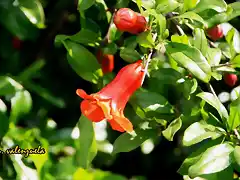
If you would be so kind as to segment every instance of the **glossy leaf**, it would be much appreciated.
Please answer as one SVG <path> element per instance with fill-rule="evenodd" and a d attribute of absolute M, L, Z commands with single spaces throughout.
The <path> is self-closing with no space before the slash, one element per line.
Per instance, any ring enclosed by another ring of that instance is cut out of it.
<path fill-rule="evenodd" d="M 19 4 L 18 5 L 21 10 L 29 20 L 31 23 L 35 25 L 39 28 L 45 28 L 45 16 L 43 8 L 41 4 L 38 0 L 18 0 Z"/>
<path fill-rule="evenodd" d="M 199 50 L 193 47 L 188 46 L 180 43 L 169 43 L 166 45 L 166 49 L 168 53 L 176 62 L 180 63 L 183 67 L 187 69 L 194 75 L 199 79 L 205 82 L 207 82 L 210 80 L 211 72 L 211 68 L 204 56 L 203 56 Z"/>
<path fill-rule="evenodd" d="M 132 97 L 131 96 L 131 101 L 130 101 L 136 112 L 140 117 L 144 117 L 142 116 L 142 112 L 144 113 L 146 117 L 154 117 L 154 115 L 159 114 L 172 114 L 173 112 L 173 108 L 168 101 L 164 97 L 159 94 L 145 90 L 141 89 L 141 90 L 136 91 Z"/>
<path fill-rule="evenodd" d="M 217 66 L 219 65 L 221 60 L 222 54 L 221 50 L 217 48 L 207 48 L 207 50 L 206 57 L 208 61 L 211 66 Z"/>
<path fill-rule="evenodd" d="M 137 36 L 137 42 L 138 42 L 140 46 L 147 48 L 152 48 L 154 44 L 153 38 L 150 31 L 146 31 Z"/>
<path fill-rule="evenodd" d="M 230 59 L 230 63 L 231 63 L 233 67 L 236 67 L 240 68 L 240 55 L 237 55 L 236 57 L 231 60 Z"/>
<path fill-rule="evenodd" d="M 196 0 L 184 0 L 183 6 L 184 10 L 185 11 L 186 11 L 195 7 L 196 6 L 198 1 Z"/>
<path fill-rule="evenodd" d="M 73 175 L 73 180 L 82 180 L 86 179 L 93 180 L 93 174 L 92 174 L 88 172 L 84 169 L 82 168 L 78 168 Z"/>
<path fill-rule="evenodd" d="M 173 138 L 177 131 L 181 128 L 182 124 L 182 121 L 180 117 L 174 120 L 168 125 L 167 129 L 166 129 L 163 131 L 162 132 L 163 135 L 167 140 L 172 141 L 173 141 Z"/>
<path fill-rule="evenodd" d="M 79 139 L 80 143 L 80 147 L 78 151 L 76 152 L 78 165 L 81 167 L 86 168 L 88 168 L 92 160 L 93 160 L 97 153 L 97 148 L 94 131 L 93 127 L 93 123 L 84 116 L 82 114 L 81 116 L 78 123 L 78 127 L 81 134 L 80 135 Z"/>
<path fill-rule="evenodd" d="M 190 12 L 187 12 L 178 16 L 173 17 L 176 18 L 180 18 L 193 20 L 198 22 L 203 23 L 201 24 L 205 26 L 206 24 L 204 20 L 203 18 L 202 20 L 202 17 L 192 11 L 188 11 Z"/>
<path fill-rule="evenodd" d="M 156 11 L 159 13 L 166 13 L 171 12 L 178 8 L 180 5 L 181 4 L 177 1 L 173 0 L 156 0 L 157 6 Z"/>
<path fill-rule="evenodd" d="M 190 45 L 188 38 L 188 36 L 186 35 L 178 36 L 180 35 L 172 35 L 171 38 L 172 43 L 173 42 L 180 43 L 188 45 Z"/>
<path fill-rule="evenodd" d="M 119 31 L 116 27 L 114 23 L 112 23 L 109 30 L 109 38 L 110 42 L 113 42 L 119 39 L 123 33 L 124 32 Z"/>
<path fill-rule="evenodd" d="M 216 127 L 206 123 L 199 121 L 201 122 L 196 122 L 191 125 L 185 130 L 183 138 L 183 145 L 186 146 L 190 146 L 194 144 L 198 143 L 204 140 L 209 138 L 214 139 L 215 139 L 223 135 Z"/>
<path fill-rule="evenodd" d="M 132 63 L 142 58 L 141 57 L 140 55 L 136 50 L 129 47 L 130 48 L 125 48 L 121 49 L 120 53 L 120 57 L 127 62 Z"/>
<path fill-rule="evenodd" d="M 221 144 L 221 139 L 218 139 L 214 140 L 210 140 L 203 143 L 201 145 L 196 151 L 193 150 L 191 154 L 185 159 L 181 166 L 178 170 L 178 173 L 182 174 L 180 175 L 184 175 L 188 174 L 189 167 L 190 167 L 199 161 L 203 154 L 207 149 L 219 144 L 220 142 Z"/>
<path fill-rule="evenodd" d="M 97 61 L 96 57 L 91 53 L 84 47 L 79 44 L 69 41 L 63 41 L 63 43 L 68 52 L 67 57 L 68 61 L 71 66 L 79 76 L 86 80 L 91 82 L 95 84 L 97 83 L 99 79 L 102 75 L 102 71 L 101 71 L 99 63 Z"/>
<path fill-rule="evenodd" d="M 25 90 L 23 90 L 21 91 L 16 92 L 15 96 L 11 99 L 11 109 L 10 118 L 10 122 L 14 122 L 15 123 L 18 118 L 22 115 L 28 114 L 32 107 L 32 100 L 31 96 L 29 92 Z"/>
<path fill-rule="evenodd" d="M 115 141 L 113 145 L 113 154 L 119 153 L 122 152 L 128 152 L 133 150 L 140 146 L 142 143 L 148 139 L 157 137 L 157 131 L 153 129 L 145 129 L 147 130 L 140 129 L 136 129 L 135 131 L 137 135 L 135 137 L 129 134 L 130 133 L 125 133 L 119 136 Z"/>
<path fill-rule="evenodd" d="M 13 94 L 14 94 L 16 90 L 19 90 L 23 88 L 21 85 L 11 78 L 6 76 L 0 76 L 0 96 L 8 95 Z"/>
<path fill-rule="evenodd" d="M 238 99 L 232 102 L 231 101 L 230 108 L 230 113 L 228 121 L 228 125 L 230 129 L 231 130 L 232 130 L 239 126 L 240 124 L 240 98 L 238 98 Z"/>
<path fill-rule="evenodd" d="M 201 98 L 209 104 L 216 109 L 221 117 L 222 118 L 228 119 L 229 116 L 227 111 L 223 104 L 219 101 L 219 99 L 212 94 L 208 92 L 201 92 L 203 93 L 199 93 L 197 96 Z"/>
<path fill-rule="evenodd" d="M 198 13 L 203 11 L 207 9 L 212 9 L 218 12 L 223 12 L 227 10 L 227 5 L 225 1 L 223 0 L 211 0 L 213 1 L 205 0 L 201 0 L 194 9 L 194 12 Z"/>
<path fill-rule="evenodd" d="M 81 11 L 87 10 L 89 8 L 95 3 L 95 0 L 78 0 L 78 10 Z"/>
<path fill-rule="evenodd" d="M 238 16 L 240 16 L 240 2 L 236 2 L 228 4 L 229 9 L 231 10 L 228 14 L 228 21 L 229 21 L 234 18 Z"/>
<path fill-rule="evenodd" d="M 194 32 L 194 37 L 193 46 L 200 50 L 203 55 L 204 56 L 206 57 L 209 45 L 208 47 L 208 44 L 207 39 L 205 35 L 204 30 L 200 29 L 201 28 L 196 28 L 195 30 L 194 28 L 193 34 Z"/>
<path fill-rule="evenodd" d="M 237 163 L 240 168 L 240 146 L 235 146 L 234 153 L 235 162 Z"/>
<path fill-rule="evenodd" d="M 124 47 L 126 47 L 130 48 L 135 49 L 137 45 L 137 37 L 135 36 L 131 36 L 127 38 L 124 40 Z"/>
<path fill-rule="evenodd" d="M 0 16 L 2 17 L 0 20 L 1 24 L 9 31 L 14 35 L 18 37 L 19 39 L 24 40 L 34 40 L 37 38 L 38 34 L 38 30 L 29 20 L 20 9 L 19 7 L 14 6 L 13 1 L 4 1 L 4 3 L 7 3 L 3 6 L 0 6 Z"/>
<path fill-rule="evenodd" d="M 206 151 L 203 154 L 199 161 L 193 165 L 189 168 L 189 175 L 192 177 L 196 177 L 200 175 L 206 174 L 210 174 L 214 173 L 219 172 L 225 169 L 230 165 L 232 161 L 231 157 L 231 153 L 232 153 L 234 149 L 231 145 L 227 143 L 223 143 L 210 148 Z"/>
<path fill-rule="evenodd" d="M 226 40 L 234 49 L 237 53 L 240 53 L 240 35 L 238 31 L 234 28 L 233 28 L 229 31 L 228 32 L 226 38 Z"/>

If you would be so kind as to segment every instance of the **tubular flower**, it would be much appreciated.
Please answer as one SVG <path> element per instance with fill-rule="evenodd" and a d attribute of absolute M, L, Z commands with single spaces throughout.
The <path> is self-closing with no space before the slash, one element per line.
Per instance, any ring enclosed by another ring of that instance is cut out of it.
<path fill-rule="evenodd" d="M 135 22 L 134 28 L 130 29 L 129 30 L 130 33 L 134 34 L 138 34 L 145 31 L 147 27 L 147 22 L 144 16 L 143 17 L 140 13 L 136 13 L 137 17 L 136 24 Z"/>
<path fill-rule="evenodd" d="M 126 131 L 131 133 L 133 130 L 133 126 L 131 122 L 125 117 L 123 112 L 126 105 L 130 97 L 141 85 L 144 73 L 144 68 L 141 60 L 128 65 L 121 69 L 117 75 L 112 82 L 111 82 L 98 92 L 90 95 L 86 94 L 85 90 L 79 89 L 76 91 L 77 95 L 84 99 L 81 103 L 80 108 L 83 114 L 89 119 L 94 122 L 98 122 L 102 120 L 107 119 L 111 126 L 113 130 L 116 130 L 122 132 Z"/>

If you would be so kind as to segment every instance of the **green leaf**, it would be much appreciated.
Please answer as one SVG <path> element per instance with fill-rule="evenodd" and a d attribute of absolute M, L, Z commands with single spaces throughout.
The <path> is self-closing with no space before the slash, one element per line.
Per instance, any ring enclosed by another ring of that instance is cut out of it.
<path fill-rule="evenodd" d="M 124 32 L 119 31 L 116 27 L 114 23 L 112 23 L 109 30 L 109 38 L 110 42 L 113 42 L 119 39 L 123 33 Z"/>
<path fill-rule="evenodd" d="M 69 39 L 75 42 L 80 43 L 84 45 L 92 46 L 96 46 L 100 40 L 100 37 L 98 33 L 97 35 L 97 33 L 87 29 L 81 29 L 79 32 L 71 36 L 63 35 L 57 35 L 55 39 L 55 43 L 57 44 L 58 43 L 62 43 L 62 41 L 64 41 L 68 39 Z"/>
<path fill-rule="evenodd" d="M 228 32 L 226 36 L 226 40 L 234 49 L 237 53 L 240 53 L 240 35 L 238 31 L 234 28 L 233 28 L 229 31 Z"/>
<path fill-rule="evenodd" d="M 235 146 L 234 153 L 235 162 L 237 163 L 240 168 L 240 146 Z"/>
<path fill-rule="evenodd" d="M 204 56 L 206 57 L 209 45 L 208 47 L 208 44 L 207 39 L 205 35 L 204 30 L 199 28 L 195 28 L 193 32 L 194 34 L 194 39 L 193 46 L 200 50 L 203 55 Z"/>
<path fill-rule="evenodd" d="M 93 123 L 84 116 L 82 114 L 79 120 L 78 125 L 78 126 L 80 133 L 79 142 L 80 140 L 80 147 L 78 151 L 76 152 L 78 165 L 81 167 L 85 168 L 85 169 L 89 167 L 90 164 L 96 155 L 97 153 L 97 148 L 94 131 L 93 127 Z"/>
<path fill-rule="evenodd" d="M 122 46 L 127 47 L 133 49 L 135 49 L 137 45 L 137 37 L 135 36 L 131 36 L 127 38 L 124 40 L 124 45 Z"/>
<path fill-rule="evenodd" d="M 138 42 L 140 46 L 147 48 L 152 48 L 154 45 L 154 41 L 150 31 L 146 31 L 142 33 L 137 36 L 137 42 Z"/>
<path fill-rule="evenodd" d="M 11 78 L 7 76 L 0 76 L 0 96 L 3 96 L 13 94 L 17 91 L 15 90 L 19 90 L 23 88 L 21 85 Z"/>
<path fill-rule="evenodd" d="M 12 1 L 4 1 L 4 3 L 7 3 L 3 6 L 0 6 L 0 16 L 2 17 L 0 20 L 1 24 L 9 31 L 14 35 L 18 37 L 19 39 L 24 40 L 35 40 L 38 36 L 39 30 L 31 23 L 20 9 L 19 7 L 14 6 Z"/>
<path fill-rule="evenodd" d="M 231 101 L 230 108 L 230 113 L 228 121 L 228 125 L 230 129 L 231 130 L 232 130 L 239 126 L 240 124 L 240 110 L 239 112 L 240 108 L 240 98 L 238 98 L 238 99 L 232 102 Z"/>
<path fill-rule="evenodd" d="M 173 0 L 156 0 L 157 6 L 156 11 L 159 13 L 166 13 L 171 12 L 178 8 L 181 4 L 177 1 Z"/>
<path fill-rule="evenodd" d="M 180 117 L 174 120 L 168 125 L 167 129 L 166 129 L 163 131 L 162 132 L 163 135 L 167 140 L 172 141 L 173 141 L 173 138 L 176 132 L 180 129 L 182 125 L 182 121 Z"/>
<path fill-rule="evenodd" d="M 157 113 L 158 115 L 163 114 L 172 114 L 173 112 L 173 108 L 169 102 L 164 97 L 159 94 L 142 89 L 136 91 L 131 98 L 130 102 L 131 104 L 134 108 L 138 116 L 143 117 L 142 112 L 144 113 L 146 117 L 154 117 Z"/>
<path fill-rule="evenodd" d="M 218 145 L 220 142 L 221 144 L 222 139 L 218 139 L 214 140 L 210 140 L 205 142 L 202 142 L 198 149 L 195 150 L 193 149 L 191 154 L 185 159 L 181 166 L 178 170 L 178 173 L 182 174 L 180 175 L 184 175 L 188 174 L 189 167 L 193 165 L 198 162 L 200 158 L 201 158 L 203 153 L 209 148 L 213 146 Z"/>
<path fill-rule="evenodd" d="M 141 57 L 139 53 L 134 49 L 126 47 L 126 48 L 121 49 L 120 53 L 120 57 L 127 62 L 132 63 L 140 59 L 141 59 Z"/>
<path fill-rule="evenodd" d="M 15 96 L 11 98 L 11 109 L 10 118 L 10 122 L 12 122 L 16 123 L 17 119 L 21 116 L 26 114 L 29 113 L 32 107 L 32 100 L 31 96 L 29 92 L 25 90 L 23 90 L 15 93 Z"/>
<path fill-rule="evenodd" d="M 218 12 L 223 12 L 227 10 L 227 5 L 225 1 L 223 0 L 214 0 L 210 1 L 206 0 L 201 0 L 194 9 L 193 11 L 197 13 L 201 12 L 208 9 L 212 9 Z"/>
<path fill-rule="evenodd" d="M 87 10 L 89 8 L 95 3 L 95 0 L 78 0 L 78 10 L 81 11 Z"/>
<path fill-rule="evenodd" d="M 166 45 L 166 49 L 168 54 L 176 61 L 182 65 L 183 67 L 187 69 L 194 75 L 199 79 L 205 82 L 207 82 L 210 80 L 211 74 L 211 68 L 204 56 L 203 56 L 199 50 L 193 47 L 191 47 L 187 45 L 179 43 L 175 43 L 171 42 Z"/>
<path fill-rule="evenodd" d="M 105 54 L 115 54 L 117 52 L 118 48 L 118 46 L 114 43 L 108 43 L 102 50 L 104 55 Z"/>
<path fill-rule="evenodd" d="M 89 81 L 95 84 L 97 84 L 97 83 L 99 79 L 102 75 L 102 71 L 101 71 L 99 63 L 97 61 L 96 57 L 91 53 L 84 47 L 79 44 L 69 41 L 63 41 L 63 43 L 68 52 L 67 57 L 69 63 L 75 72 L 81 77 L 85 80 Z"/>
<path fill-rule="evenodd" d="M 8 131 L 9 127 L 9 120 L 5 113 L 6 112 L 2 112 L 0 109 L 0 125 L 1 123 L 0 130 L 0 141 Z"/>
<path fill-rule="evenodd" d="M 230 60 L 230 64 L 231 63 L 233 67 L 237 67 L 240 68 L 240 55 L 237 55 L 236 57 Z"/>
<path fill-rule="evenodd" d="M 211 66 L 218 66 L 221 60 L 222 54 L 221 50 L 217 48 L 212 48 L 208 47 L 207 50 L 207 52 L 206 57 L 208 61 Z"/>
<path fill-rule="evenodd" d="M 145 9 L 149 9 L 154 8 L 155 4 L 155 0 L 131 0 L 136 3 L 137 3 L 138 7 L 142 7 L 141 6 L 145 8 Z"/>
<path fill-rule="evenodd" d="M 119 136 L 115 141 L 113 145 L 113 152 L 111 153 L 116 154 L 122 152 L 128 152 L 133 150 L 140 146 L 142 143 L 148 139 L 157 137 L 157 131 L 153 129 L 144 129 L 146 130 L 140 129 L 136 129 L 135 131 L 137 135 L 135 137 L 129 134 L 130 133 L 125 133 Z"/>
<path fill-rule="evenodd" d="M 196 0 L 184 0 L 183 6 L 184 12 L 195 7 L 196 6 L 198 1 Z"/>
<path fill-rule="evenodd" d="M 231 9 L 231 10 L 228 14 L 228 21 L 229 21 L 234 18 L 238 16 L 240 16 L 240 2 L 236 2 L 228 4 L 229 9 Z"/>
<path fill-rule="evenodd" d="M 173 42 L 180 43 L 188 45 L 190 45 L 190 43 L 188 39 L 188 36 L 186 35 L 180 35 L 182 36 L 178 35 L 172 35 L 171 38 L 172 43 Z"/>
<path fill-rule="evenodd" d="M 129 1 L 131 0 L 118 0 L 115 6 L 115 8 L 119 9 L 122 8 L 128 7 Z"/>
<path fill-rule="evenodd" d="M 223 135 L 224 134 L 220 131 L 216 127 L 206 123 L 202 121 L 198 122 L 196 122 L 191 125 L 185 130 L 183 138 L 183 145 L 186 146 L 190 146 L 194 144 L 196 144 L 204 140 L 209 138 L 214 139 L 215 139 Z"/>
<path fill-rule="evenodd" d="M 73 175 L 73 180 L 79 180 L 79 178 L 83 180 L 84 179 L 89 180 L 93 180 L 93 174 L 92 174 L 88 172 L 84 169 L 82 168 L 78 168 Z"/>
<path fill-rule="evenodd" d="M 189 12 L 187 12 L 181 15 L 173 17 L 174 18 L 182 18 L 196 21 L 202 23 L 205 27 L 206 25 L 206 24 L 204 20 L 203 21 L 202 17 L 195 13 L 191 11 Z"/>
<path fill-rule="evenodd" d="M 190 177 L 196 177 L 200 175 L 206 174 L 210 174 L 222 171 L 223 170 L 230 166 L 231 162 L 232 162 L 231 155 L 229 155 L 233 152 L 234 148 L 231 145 L 227 143 L 223 143 L 210 148 L 206 151 L 203 154 L 199 161 L 193 165 L 189 168 L 189 173 Z"/>
<path fill-rule="evenodd" d="M 45 17 L 43 8 L 41 4 L 38 0 L 18 0 L 18 5 L 21 10 L 29 20 L 31 23 L 35 25 L 39 28 L 45 28 Z M 17 3 L 16 1 L 13 3 Z"/>
<path fill-rule="evenodd" d="M 227 111 L 223 104 L 219 101 L 219 99 L 212 94 L 208 92 L 202 92 L 196 95 L 201 98 L 217 110 L 221 118 L 225 117 L 223 118 L 228 119 L 229 116 Z"/>

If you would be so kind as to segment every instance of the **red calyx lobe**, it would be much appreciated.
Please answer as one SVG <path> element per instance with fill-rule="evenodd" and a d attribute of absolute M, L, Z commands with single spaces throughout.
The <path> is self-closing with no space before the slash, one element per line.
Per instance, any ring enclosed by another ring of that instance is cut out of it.
<path fill-rule="evenodd" d="M 142 32 L 146 29 L 147 23 L 145 17 L 140 14 L 135 12 L 128 8 L 122 8 L 118 10 L 114 16 L 114 20 L 113 21 L 116 26 L 118 30 L 128 32 L 132 34 L 137 34 Z"/>
<path fill-rule="evenodd" d="M 219 25 L 216 26 L 211 28 L 207 30 L 207 33 L 210 38 L 214 41 L 216 41 L 221 38 L 223 37 L 223 31 L 221 26 Z"/>
<path fill-rule="evenodd" d="M 237 75 L 233 74 L 225 74 L 224 79 L 225 83 L 231 87 L 235 86 L 235 85 L 238 80 L 238 79 Z"/>
<path fill-rule="evenodd" d="M 19 50 L 21 47 L 21 43 L 22 43 L 20 39 L 16 36 L 14 38 L 13 36 L 12 43 L 13 48 Z"/>
<path fill-rule="evenodd" d="M 100 65 L 101 63 L 101 67 L 104 74 L 112 72 L 114 68 L 114 55 L 108 54 L 103 54 L 103 52 L 99 49 L 97 53 L 97 59 L 99 63 Z"/>

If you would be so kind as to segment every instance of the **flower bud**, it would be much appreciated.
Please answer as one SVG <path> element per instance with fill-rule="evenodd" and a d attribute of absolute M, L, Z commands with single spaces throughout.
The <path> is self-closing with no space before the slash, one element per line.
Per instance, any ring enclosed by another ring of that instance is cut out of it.
<path fill-rule="evenodd" d="M 114 55 L 108 54 L 103 54 L 103 52 L 99 49 L 97 53 L 97 59 L 99 63 L 100 65 L 101 63 L 101 67 L 104 74 L 112 72 L 114 68 Z"/>
<path fill-rule="evenodd" d="M 221 38 L 223 37 L 223 31 L 221 26 L 219 25 L 216 26 L 207 30 L 207 33 L 210 38 L 214 41 L 216 41 Z"/>
<path fill-rule="evenodd" d="M 128 8 L 122 8 L 118 10 L 114 16 L 114 20 L 113 21 L 116 26 L 118 30 L 128 32 L 132 34 L 137 34 L 142 32 L 146 29 L 147 23 L 147 22 L 144 16 L 143 16 L 139 13 L 137 13 Z"/>
<path fill-rule="evenodd" d="M 236 74 L 225 74 L 224 79 L 225 83 L 231 87 L 235 86 L 235 85 L 238 80 L 238 78 Z"/>

